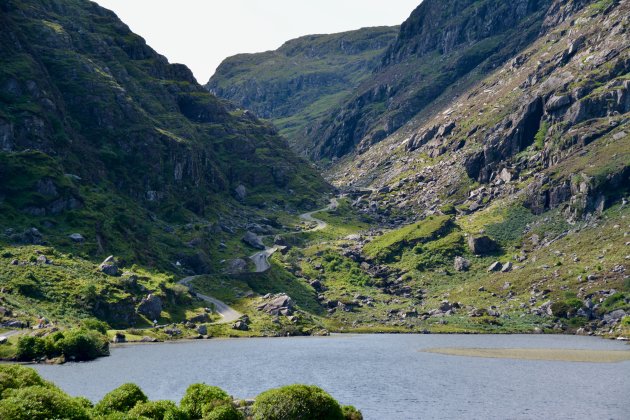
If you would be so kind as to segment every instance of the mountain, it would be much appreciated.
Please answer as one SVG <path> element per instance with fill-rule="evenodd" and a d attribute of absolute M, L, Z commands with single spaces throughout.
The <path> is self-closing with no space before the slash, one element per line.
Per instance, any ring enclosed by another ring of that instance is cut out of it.
<path fill-rule="evenodd" d="M 398 27 L 376 27 L 329 35 L 311 35 L 288 41 L 277 50 L 255 54 L 241 54 L 226 59 L 219 67 L 206 86 L 209 91 L 236 104 L 242 108 L 250 110 L 260 117 L 271 120 L 289 140 L 290 144 L 301 151 L 307 146 L 301 141 L 306 124 L 320 117 L 344 100 L 361 82 L 368 78 L 384 52 L 394 40 L 398 32 Z"/>
<path fill-rule="evenodd" d="M 498 0 L 460 0 L 444 2 L 429 0 L 422 2 L 406 21 L 402 24 L 397 38 L 385 53 L 373 74 L 340 106 L 333 109 L 305 133 L 310 144 L 309 155 L 316 159 L 330 159 L 340 157 L 356 149 L 365 150 L 394 132 L 419 112 L 429 107 L 446 89 L 465 85 L 484 77 L 534 40 L 538 36 L 551 0 L 506 2 Z"/>
<path fill-rule="evenodd" d="M 309 164 L 294 155 L 274 128 L 245 111 L 231 111 L 231 106 L 207 92 L 184 65 L 171 64 L 109 11 L 88 0 L 36 1 L 4 0 L 0 3 L 0 227 L 0 238 L 6 262 L 0 272 L 1 286 L 40 302 L 28 310 L 60 317 L 59 300 L 69 307 L 85 309 L 84 298 L 96 299 L 94 313 L 117 315 L 114 306 L 123 301 L 133 310 L 149 289 L 174 303 L 171 284 L 158 274 L 147 270 L 143 288 L 127 290 L 115 279 L 93 272 L 104 258 L 113 253 L 121 269 L 160 270 L 165 276 L 218 271 L 221 251 L 218 246 L 244 229 L 244 225 L 274 213 L 312 207 L 329 187 Z M 91 290 L 90 296 L 74 296 L 84 287 Z M 103 292 L 97 300 L 93 294 L 94 290 Z M 39 254 L 44 264 L 35 264 Z"/>
<path fill-rule="evenodd" d="M 338 236 L 328 236 L 325 243 L 306 243 L 304 249 L 281 259 L 291 272 L 315 286 L 332 329 L 348 331 L 559 331 L 621 336 L 629 334 L 630 284 L 626 268 L 630 186 L 629 69 L 627 32 L 630 1 L 528 0 L 509 2 L 494 0 L 424 0 L 401 27 L 398 35 L 366 78 L 340 104 L 304 125 L 302 144 L 310 158 L 326 163 L 325 177 L 345 194 L 337 208 L 324 216 Z"/>

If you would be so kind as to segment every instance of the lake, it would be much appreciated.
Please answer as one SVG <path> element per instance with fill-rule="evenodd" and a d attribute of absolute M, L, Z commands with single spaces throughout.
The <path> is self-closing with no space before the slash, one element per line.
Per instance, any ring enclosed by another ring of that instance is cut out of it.
<path fill-rule="evenodd" d="M 351 404 L 362 410 L 365 418 L 378 420 L 421 419 L 576 419 L 586 418 L 626 419 L 630 410 L 630 362 L 604 363 L 500 359 L 446 355 L 424 352 L 423 349 L 448 347 L 585 349 L 594 350 L 630 350 L 627 344 L 590 337 L 537 335 L 335 335 L 328 337 L 221 339 L 140 345 L 129 345 L 113 348 L 110 357 L 87 363 L 70 363 L 55 366 L 39 365 L 34 367 L 46 378 L 53 381 L 70 394 L 85 396 L 96 402 L 108 391 L 126 382 L 136 382 L 151 399 L 179 400 L 189 384 L 199 382 L 216 385 L 239 398 L 253 397 L 266 389 L 293 383 L 315 384 L 325 389 L 343 404 Z"/>

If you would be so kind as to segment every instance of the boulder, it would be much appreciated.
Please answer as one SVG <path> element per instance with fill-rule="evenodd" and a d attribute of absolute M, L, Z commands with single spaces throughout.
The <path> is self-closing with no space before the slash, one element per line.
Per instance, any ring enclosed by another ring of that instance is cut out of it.
<path fill-rule="evenodd" d="M 105 274 L 111 276 L 117 276 L 118 274 L 118 267 L 116 264 L 113 256 L 108 256 L 99 266 L 99 270 Z"/>
<path fill-rule="evenodd" d="M 207 327 L 206 325 L 199 325 L 196 330 L 199 334 L 203 335 L 207 335 L 208 334 Z"/>
<path fill-rule="evenodd" d="M 68 236 L 73 242 L 78 243 L 83 243 L 85 239 L 84 238 L 81 234 L 78 233 L 74 233 Z"/>
<path fill-rule="evenodd" d="M 504 264 L 501 269 L 501 272 L 508 272 L 512 270 L 513 266 L 511 262 L 508 262 Z"/>
<path fill-rule="evenodd" d="M 498 249 L 497 243 L 487 236 L 482 236 L 478 237 L 470 236 L 468 239 L 468 245 L 471 252 L 477 255 L 483 255 L 491 253 Z"/>
<path fill-rule="evenodd" d="M 126 338 L 125 334 L 118 332 L 118 334 L 117 332 L 112 340 L 113 343 L 124 343 L 126 342 Z"/>
<path fill-rule="evenodd" d="M 292 299 L 288 295 L 284 294 L 280 294 L 271 296 L 263 303 L 256 308 L 260 311 L 263 311 L 269 314 L 274 315 L 290 315 L 293 313 L 294 305 Z"/>
<path fill-rule="evenodd" d="M 249 330 L 249 326 L 243 321 L 241 320 L 237 320 L 232 326 L 232 328 L 236 330 L 245 331 Z"/>
<path fill-rule="evenodd" d="M 37 263 L 40 264 L 50 264 L 50 260 L 44 255 L 39 255 L 37 258 Z"/>
<path fill-rule="evenodd" d="M 498 271 L 502 270 L 502 265 L 499 261 L 492 263 L 487 270 L 489 272 Z"/>
<path fill-rule="evenodd" d="M 241 258 L 237 258 L 229 261 L 227 266 L 226 271 L 229 274 L 240 274 L 246 271 L 247 266 L 247 262 Z"/>
<path fill-rule="evenodd" d="M 250 231 L 247 231 L 242 239 L 243 242 L 252 247 L 258 249 L 264 250 L 265 246 L 262 241 L 261 238 L 254 233 Z"/>
<path fill-rule="evenodd" d="M 247 190 L 245 186 L 241 184 L 239 185 L 238 185 L 234 191 L 236 199 L 240 201 L 244 201 L 247 196 Z"/>
<path fill-rule="evenodd" d="M 459 272 L 466 271 L 470 268 L 471 264 L 468 260 L 460 256 L 456 256 L 454 262 L 454 269 Z"/>
<path fill-rule="evenodd" d="M 160 298 L 150 293 L 147 297 L 143 298 L 138 307 L 137 310 L 138 313 L 145 316 L 151 320 L 157 320 L 160 316 L 162 309 L 162 302 Z"/>
<path fill-rule="evenodd" d="M 188 319 L 189 322 L 196 323 L 201 323 L 208 322 L 210 318 L 207 312 L 204 312 L 204 313 L 194 316 Z"/>

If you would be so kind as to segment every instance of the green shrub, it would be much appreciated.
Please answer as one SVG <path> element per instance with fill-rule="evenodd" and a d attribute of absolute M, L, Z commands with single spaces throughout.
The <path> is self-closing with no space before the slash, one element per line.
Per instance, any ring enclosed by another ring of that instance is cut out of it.
<path fill-rule="evenodd" d="M 105 395 L 101 401 L 95 406 L 95 410 L 100 413 L 105 414 L 116 412 L 126 412 L 134 408 L 137 403 L 147 402 L 147 397 L 138 386 L 132 383 L 126 383 L 117 388 Z"/>
<path fill-rule="evenodd" d="M 550 125 L 548 121 L 543 121 L 538 131 L 535 136 L 534 141 L 535 149 L 537 150 L 541 150 L 544 148 L 544 144 L 550 127 Z"/>
<path fill-rule="evenodd" d="M 290 385 L 261 393 L 256 399 L 253 408 L 254 420 L 283 420 L 290 419 L 313 420 L 320 419 L 335 420 L 344 418 L 341 407 L 331 396 L 320 388 L 315 386 L 299 385 Z"/>
<path fill-rule="evenodd" d="M 87 411 L 80 401 L 70 397 L 54 387 L 36 386 L 30 386 L 25 388 L 13 390 L 9 390 L 0 401 L 0 418 L 4 420 L 45 420 L 52 419 L 87 420 L 90 418 Z"/>
<path fill-rule="evenodd" d="M 342 406 L 342 412 L 345 420 L 363 420 L 363 418 L 362 413 L 353 406 Z"/>
<path fill-rule="evenodd" d="M 94 319 L 87 319 L 82 322 L 83 329 L 84 328 L 88 330 L 96 331 L 104 335 L 107 334 L 108 328 L 109 330 L 109 325 L 106 323 L 102 321 Z"/>
<path fill-rule="evenodd" d="M 553 315 L 557 317 L 564 318 L 569 318 L 573 316 L 577 313 L 577 310 L 581 308 L 583 304 L 581 300 L 576 298 L 572 298 L 564 301 L 559 301 L 552 303 L 551 308 Z"/>
<path fill-rule="evenodd" d="M 229 403 L 216 406 L 212 404 L 208 404 L 204 406 L 203 411 L 203 420 L 241 420 L 245 417 L 230 403 Z"/>
<path fill-rule="evenodd" d="M 624 316 L 622 319 L 621 324 L 624 326 L 630 326 L 630 316 Z"/>
<path fill-rule="evenodd" d="M 44 381 L 34 369 L 18 365 L 13 364 L 9 365 L 0 365 L 0 396 L 5 390 L 36 386 L 51 386 L 48 382 Z"/>
<path fill-rule="evenodd" d="M 214 404 L 219 405 L 223 402 L 230 402 L 230 397 L 226 392 L 217 387 L 204 384 L 193 384 L 188 387 L 185 394 L 182 399 L 180 405 L 181 409 L 192 419 L 198 419 L 202 418 L 203 412 L 203 407 L 209 404 Z"/>
<path fill-rule="evenodd" d="M 136 417 L 146 418 L 154 420 L 187 420 L 188 416 L 171 401 L 163 400 L 159 400 L 157 401 L 149 401 L 137 403 L 129 412 L 129 416 Z"/>
<path fill-rule="evenodd" d="M 46 344 L 45 340 L 39 337 L 31 336 L 22 336 L 18 338 L 16 354 L 17 359 L 21 361 L 30 361 L 38 359 L 46 355 Z"/>
<path fill-rule="evenodd" d="M 95 331 L 83 330 L 71 330 L 64 333 L 64 338 L 60 340 L 58 345 L 62 353 L 67 359 L 81 361 L 86 361 L 95 359 L 102 356 L 107 356 L 109 353 L 109 343 L 107 337 Z"/>

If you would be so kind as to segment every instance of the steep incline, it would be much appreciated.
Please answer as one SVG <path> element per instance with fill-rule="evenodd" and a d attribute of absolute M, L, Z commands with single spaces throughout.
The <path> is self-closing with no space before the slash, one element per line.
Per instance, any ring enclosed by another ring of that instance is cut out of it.
<path fill-rule="evenodd" d="M 305 125 L 320 117 L 330 108 L 336 106 L 344 99 L 365 79 L 369 76 L 387 48 L 394 41 L 399 27 L 377 27 L 330 35 L 312 35 L 289 41 L 277 50 L 256 54 L 243 54 L 228 58 L 222 63 L 206 86 L 212 93 L 232 101 L 240 107 L 251 110 L 258 116 L 272 120 L 293 146 L 301 150 L 307 146 L 302 142 Z"/>
<path fill-rule="evenodd" d="M 397 39 L 385 54 L 381 64 L 372 76 L 364 82 L 342 106 L 332 110 L 306 134 L 310 144 L 309 155 L 315 159 L 330 159 L 340 157 L 355 150 L 363 151 L 393 133 L 419 112 L 429 107 L 444 90 L 461 87 L 488 74 L 537 38 L 551 0 L 522 0 L 507 2 L 500 0 L 424 0 L 402 26 Z"/>
<path fill-rule="evenodd" d="M 0 26 L 0 175 L 0 223 L 16 230 L 40 225 L 41 220 L 49 220 L 48 225 L 62 227 L 65 213 L 72 214 L 74 228 L 98 240 L 97 252 L 116 251 L 117 237 L 124 236 L 126 242 L 138 242 L 138 248 L 147 248 L 150 221 L 145 211 L 153 212 L 151 217 L 175 223 L 202 216 L 211 218 L 230 213 L 237 204 L 234 191 L 241 184 L 247 191 L 247 204 L 264 206 L 270 196 L 292 207 L 304 206 L 326 188 L 321 178 L 307 165 L 290 152 L 286 143 L 273 129 L 248 113 L 229 111 L 223 103 L 198 84 L 185 66 L 170 63 L 147 45 L 111 12 L 85 0 L 68 0 L 53 2 L 8 0 L 1 3 Z"/>

